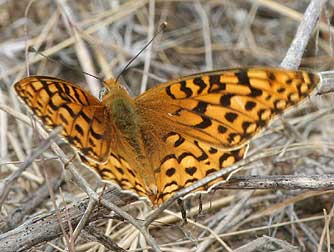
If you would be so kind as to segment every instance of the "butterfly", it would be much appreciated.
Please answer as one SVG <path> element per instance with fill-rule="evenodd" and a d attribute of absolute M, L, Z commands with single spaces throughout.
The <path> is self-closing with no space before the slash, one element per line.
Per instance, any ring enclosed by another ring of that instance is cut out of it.
<path fill-rule="evenodd" d="M 63 125 L 61 136 L 78 151 L 81 161 L 99 174 L 104 181 L 115 183 L 124 190 L 128 190 L 148 198 L 154 205 L 158 205 L 170 198 L 175 192 L 207 176 L 244 158 L 249 141 L 261 132 L 275 117 L 308 97 L 320 81 L 319 74 L 305 71 L 266 67 L 228 69 L 201 73 L 179 78 L 156 86 L 133 99 L 121 85 L 113 79 L 104 82 L 106 91 L 100 100 L 73 83 L 53 77 L 43 76 L 29 76 L 15 83 L 14 87 L 18 95 L 48 130 Z M 203 191 L 224 178 L 220 178 L 197 190 Z"/>

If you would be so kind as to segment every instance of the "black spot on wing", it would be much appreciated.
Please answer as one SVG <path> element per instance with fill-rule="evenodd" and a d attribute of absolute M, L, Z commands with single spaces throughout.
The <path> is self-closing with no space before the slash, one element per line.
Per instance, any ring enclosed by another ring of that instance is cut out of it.
<path fill-rule="evenodd" d="M 199 101 L 196 107 L 192 109 L 192 111 L 203 114 L 205 113 L 207 109 L 208 103 L 200 101 L 200 103 Z"/>
<path fill-rule="evenodd" d="M 195 155 L 193 153 L 189 152 L 184 152 L 180 155 L 179 156 L 177 160 L 180 164 L 181 163 L 183 159 L 189 156 L 193 157 L 193 158 L 197 159 Z"/>
<path fill-rule="evenodd" d="M 84 132 L 81 126 L 77 124 L 75 124 L 75 129 L 79 134 L 83 136 L 84 134 Z"/>
<path fill-rule="evenodd" d="M 226 153 L 225 153 L 219 158 L 219 162 L 220 168 L 223 168 L 223 164 L 230 156 L 230 154 Z"/>
<path fill-rule="evenodd" d="M 186 81 L 181 81 L 180 84 L 180 90 L 183 91 L 186 97 L 187 98 L 191 97 L 193 94 L 193 92 L 191 88 L 187 87 Z"/>
<path fill-rule="evenodd" d="M 67 125 L 69 124 L 68 120 L 66 119 L 67 118 L 62 115 L 64 114 L 59 113 L 59 117 L 62 122 Z"/>
<path fill-rule="evenodd" d="M 245 109 L 248 111 L 251 111 L 256 105 L 256 103 L 252 101 L 248 101 L 245 105 Z"/>
<path fill-rule="evenodd" d="M 50 99 L 48 103 L 49 107 L 51 107 L 52 110 L 57 111 L 58 110 L 60 106 L 55 105 L 53 101 L 53 99 Z"/>
<path fill-rule="evenodd" d="M 86 92 L 84 92 L 78 88 L 74 87 L 72 87 L 72 89 L 74 93 L 74 95 L 76 99 L 79 103 L 83 105 L 87 105 L 88 103 L 88 98 L 85 93 Z M 83 97 L 86 100 L 82 100 Z"/>
<path fill-rule="evenodd" d="M 193 126 L 193 127 L 201 129 L 204 129 L 212 125 L 212 121 L 207 117 L 205 116 L 201 116 L 202 122 L 199 123 Z"/>
<path fill-rule="evenodd" d="M 171 91 L 171 86 L 167 86 L 165 90 L 166 90 L 166 94 L 173 99 L 177 99 Z"/>
<path fill-rule="evenodd" d="M 43 91 L 44 89 L 51 98 L 54 94 L 54 93 L 50 91 L 47 81 L 43 80 L 39 80 L 43 87 Z M 31 86 L 34 90 L 35 91 L 39 91 L 34 89 L 34 85 L 31 85 Z"/>
<path fill-rule="evenodd" d="M 240 84 L 246 85 L 250 85 L 250 83 L 249 78 L 246 71 L 241 71 L 234 74 L 237 76 L 237 77 Z"/>
<path fill-rule="evenodd" d="M 96 139 L 98 139 L 99 140 L 104 138 L 104 135 L 97 133 L 94 131 L 93 127 L 91 127 L 90 130 L 91 135 Z"/>
<path fill-rule="evenodd" d="M 210 147 L 209 152 L 211 154 L 217 153 L 218 151 L 216 148 Z"/>
<path fill-rule="evenodd" d="M 166 184 L 164 187 L 164 189 L 165 189 L 170 186 L 175 185 L 177 185 L 179 187 L 176 181 L 171 181 L 171 182 Z M 163 193 L 163 195 L 166 195 L 174 192 L 175 191 L 170 191 L 172 192 Z M 176 192 L 178 189 L 175 189 Z"/>
<path fill-rule="evenodd" d="M 80 115 L 81 117 L 82 115 L 82 117 L 87 123 L 88 124 L 90 125 L 92 121 L 92 118 L 88 117 L 85 112 L 81 110 Z"/>
<path fill-rule="evenodd" d="M 127 169 L 130 174 L 134 177 L 136 177 L 136 175 L 132 169 Z"/>
<path fill-rule="evenodd" d="M 210 85 L 215 84 L 220 84 L 221 83 L 220 80 L 220 75 L 210 75 L 209 77 L 209 81 Z"/>
<path fill-rule="evenodd" d="M 186 180 L 185 185 L 190 184 L 191 182 L 191 184 L 199 180 L 197 179 L 199 178 L 194 178 Z"/>
<path fill-rule="evenodd" d="M 173 168 L 169 168 L 166 172 L 166 174 L 168 177 L 172 177 L 176 172 L 176 169 L 172 167 Z"/>
<path fill-rule="evenodd" d="M 165 163 L 167 160 L 171 159 L 175 159 L 176 161 L 176 157 L 175 154 L 168 154 L 170 155 L 166 155 L 161 161 L 161 164 Z"/>
<path fill-rule="evenodd" d="M 197 77 L 193 79 L 193 83 L 199 87 L 198 91 L 197 92 L 198 95 L 201 94 L 206 87 L 207 86 L 201 77 Z"/>
<path fill-rule="evenodd" d="M 268 76 L 269 80 L 274 81 L 276 79 L 274 74 L 272 72 L 268 72 Z"/>
<path fill-rule="evenodd" d="M 192 176 L 196 173 L 197 169 L 196 167 L 188 167 L 186 168 L 185 169 L 186 173 Z"/>
<path fill-rule="evenodd" d="M 93 151 L 91 147 L 85 147 L 81 149 L 80 152 L 85 155 L 90 154 L 88 153 L 93 153 L 94 156 L 96 156 L 96 155 Z"/>
<path fill-rule="evenodd" d="M 63 89 L 64 89 L 63 92 L 68 95 L 70 94 L 70 87 L 69 89 L 68 85 L 62 85 Z"/>
<path fill-rule="evenodd" d="M 210 77 L 209 81 L 210 85 L 208 92 L 209 93 L 220 93 L 218 92 L 222 91 L 226 90 L 226 84 L 221 82 L 220 81 L 220 76 L 216 75 L 214 76 L 210 76 Z"/>
<path fill-rule="evenodd" d="M 236 138 L 241 135 L 237 134 L 239 133 L 230 133 L 228 139 L 226 139 L 230 142 L 228 143 L 234 143 Z"/>
<path fill-rule="evenodd" d="M 253 97 L 257 97 L 262 95 L 263 93 L 263 91 L 259 89 L 255 88 L 252 87 L 251 90 L 251 94 L 249 94 Z"/>
<path fill-rule="evenodd" d="M 277 90 L 278 93 L 284 93 L 286 89 L 283 87 L 279 87 Z"/>
<path fill-rule="evenodd" d="M 185 142 L 185 138 L 184 138 L 180 136 L 179 137 L 179 138 L 176 142 L 175 140 L 174 147 L 178 147 L 179 146 Z"/>
<path fill-rule="evenodd" d="M 251 127 L 252 123 L 247 121 L 245 121 L 242 123 L 242 127 L 245 134 L 247 133 L 247 129 L 249 128 L 250 125 Z"/>
<path fill-rule="evenodd" d="M 115 167 L 119 174 L 120 173 L 122 175 L 124 175 L 124 172 L 122 168 L 120 167 L 115 166 Z"/>
<path fill-rule="evenodd" d="M 169 137 L 176 135 L 179 135 L 175 132 L 169 132 L 163 136 L 162 139 L 165 143 Z"/>
<path fill-rule="evenodd" d="M 222 106 L 229 107 L 231 104 L 231 98 L 235 95 L 233 94 L 224 94 L 226 95 L 222 95 L 220 99 L 220 103 Z"/>
<path fill-rule="evenodd" d="M 69 105 L 65 103 L 60 106 L 65 109 L 71 116 L 72 117 L 74 117 L 72 118 L 76 117 L 76 115 Z M 57 108 L 56 111 L 58 108 L 57 106 Z"/>
<path fill-rule="evenodd" d="M 236 113 L 232 112 L 227 112 L 225 115 L 225 119 L 232 123 L 234 122 L 234 121 L 238 116 Z"/>
<path fill-rule="evenodd" d="M 224 126 L 223 125 L 219 125 L 218 128 L 218 132 L 224 134 L 222 133 L 226 133 L 228 129 Z"/>

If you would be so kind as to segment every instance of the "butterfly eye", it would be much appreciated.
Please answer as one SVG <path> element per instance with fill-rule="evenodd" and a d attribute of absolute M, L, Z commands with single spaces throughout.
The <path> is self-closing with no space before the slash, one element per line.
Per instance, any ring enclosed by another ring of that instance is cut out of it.
<path fill-rule="evenodd" d="M 102 87 L 99 91 L 99 100 L 102 100 L 103 98 L 109 91 L 106 87 Z"/>

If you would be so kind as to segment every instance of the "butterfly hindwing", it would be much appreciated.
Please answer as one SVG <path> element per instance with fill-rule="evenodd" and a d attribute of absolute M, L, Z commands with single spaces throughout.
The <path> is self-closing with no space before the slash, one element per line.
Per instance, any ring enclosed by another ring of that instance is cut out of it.
<path fill-rule="evenodd" d="M 238 149 L 227 151 L 221 149 L 217 149 L 195 140 L 187 139 L 178 133 L 171 134 L 165 139 L 166 145 L 171 146 L 170 150 L 171 152 L 166 154 L 160 163 L 159 171 L 156 175 L 156 177 L 158 192 L 157 196 L 150 199 L 156 204 L 160 204 L 172 196 L 176 192 L 181 189 L 189 186 L 203 178 L 208 176 L 211 174 L 231 165 L 240 160 L 244 157 L 247 151 L 248 145 L 245 145 Z M 207 191 L 209 187 L 225 179 L 221 177 L 200 188 L 196 188 L 196 191 Z"/>
<path fill-rule="evenodd" d="M 123 157 L 117 156 L 112 153 L 109 157 L 107 162 L 102 163 L 98 163 L 88 159 L 85 156 L 81 155 L 80 156 L 81 161 L 90 168 L 97 172 L 103 181 L 107 182 L 111 182 L 116 184 L 124 190 L 128 190 L 136 193 L 141 196 L 147 196 L 143 187 L 142 182 L 138 179 L 138 175 L 135 170 L 130 167 L 128 163 Z"/>

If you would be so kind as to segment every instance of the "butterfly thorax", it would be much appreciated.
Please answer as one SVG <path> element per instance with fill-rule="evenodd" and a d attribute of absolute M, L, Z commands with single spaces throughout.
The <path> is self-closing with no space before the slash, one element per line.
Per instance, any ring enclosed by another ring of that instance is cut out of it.
<path fill-rule="evenodd" d="M 150 169 L 151 166 L 147 157 L 147 151 L 144 144 L 141 129 L 142 129 L 139 116 L 133 99 L 129 95 L 126 90 L 117 84 L 109 87 L 109 92 L 104 96 L 102 101 L 107 109 L 107 117 L 109 117 L 110 122 L 119 136 L 112 139 L 112 150 L 117 152 L 117 154 L 126 158 L 132 169 L 134 169 L 138 172 L 138 176 L 141 176 L 145 184 L 147 191 L 155 194 L 156 192 L 154 176 L 149 175 L 153 173 L 144 172 Z"/>

